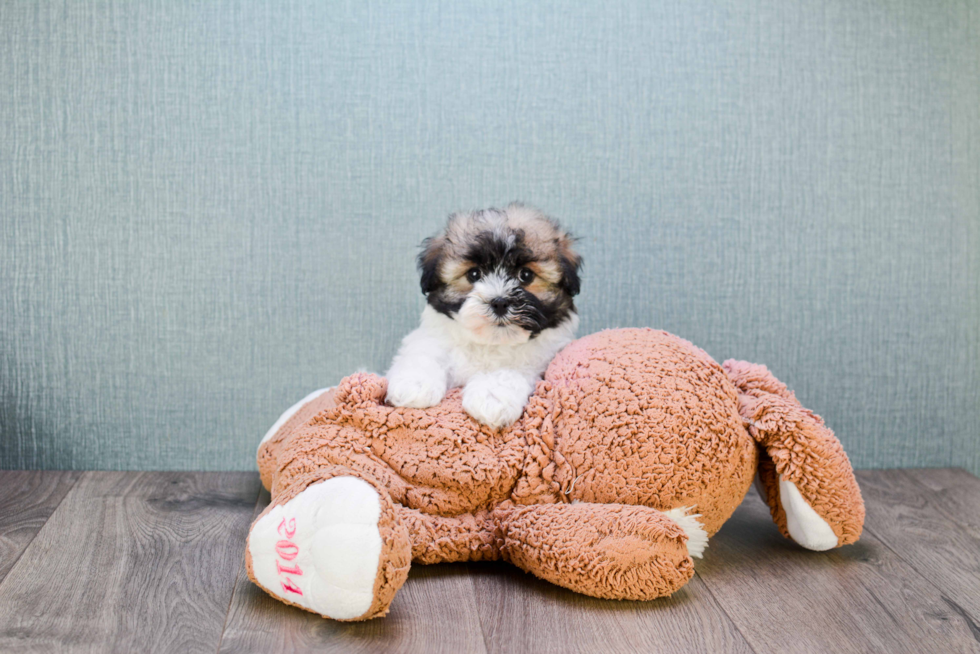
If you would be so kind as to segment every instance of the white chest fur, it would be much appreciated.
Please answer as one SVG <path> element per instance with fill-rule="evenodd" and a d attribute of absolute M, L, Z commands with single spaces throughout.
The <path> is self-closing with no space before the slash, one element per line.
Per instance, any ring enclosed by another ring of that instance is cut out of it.
<path fill-rule="evenodd" d="M 442 357 L 448 373 L 450 387 L 463 386 L 475 375 L 505 369 L 517 372 L 530 381 L 534 381 L 541 376 L 552 358 L 573 339 L 578 325 L 578 317 L 574 313 L 558 327 L 542 331 L 535 337 L 520 343 L 510 344 L 484 344 L 473 341 L 468 331 L 449 318 L 428 307 L 423 313 L 420 328 L 440 341 L 444 350 Z"/>
<path fill-rule="evenodd" d="M 478 342 L 472 333 L 457 322 L 427 306 L 423 313 L 420 326 L 406 337 L 388 372 L 388 386 L 387 401 L 393 405 L 420 408 L 430 407 L 440 402 L 449 388 L 464 386 L 462 402 L 464 410 L 481 423 L 497 428 L 512 424 L 522 413 L 525 403 L 553 357 L 573 339 L 579 320 L 573 312 L 560 326 L 542 331 L 535 338 L 529 338 L 525 332 L 523 339 L 496 344 Z"/>

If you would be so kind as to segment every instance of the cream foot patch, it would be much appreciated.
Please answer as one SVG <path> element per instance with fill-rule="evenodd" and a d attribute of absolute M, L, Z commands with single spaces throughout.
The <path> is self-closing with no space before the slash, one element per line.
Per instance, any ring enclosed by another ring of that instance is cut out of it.
<path fill-rule="evenodd" d="M 823 551 L 831 549 L 837 546 L 838 540 L 830 525 L 826 523 L 806 501 L 796 486 L 792 483 L 781 478 L 779 482 L 779 495 L 781 504 L 786 514 L 787 528 L 793 540 L 804 548 L 816 551 Z"/>
<path fill-rule="evenodd" d="M 257 522 L 250 533 L 248 544 L 255 580 L 275 596 L 331 618 L 343 620 L 361 617 L 372 605 L 382 546 L 378 523 L 381 511 L 379 495 L 369 483 L 355 477 L 337 477 L 312 485 L 284 505 L 277 506 Z"/>
<path fill-rule="evenodd" d="M 702 558 L 705 550 L 708 544 L 708 536 L 706 532 L 698 519 L 702 515 L 689 513 L 694 507 L 682 507 L 665 511 L 664 514 L 678 524 L 684 531 L 688 538 L 687 547 L 689 555 L 693 558 Z"/>

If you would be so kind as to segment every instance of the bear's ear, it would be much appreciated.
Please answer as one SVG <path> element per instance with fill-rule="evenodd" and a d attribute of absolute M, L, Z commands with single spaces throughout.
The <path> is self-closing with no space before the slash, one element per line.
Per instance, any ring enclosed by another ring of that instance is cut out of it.
<path fill-rule="evenodd" d="M 423 294 L 428 295 L 439 288 L 444 283 L 439 276 L 439 267 L 443 259 L 446 240 L 444 235 L 424 239 L 422 249 L 417 259 L 417 265 L 421 275 L 420 284 Z"/>
<path fill-rule="evenodd" d="M 385 423 L 392 408 L 385 404 L 387 389 L 387 380 L 373 373 L 359 372 L 342 379 L 333 395 L 336 403 L 335 417 L 342 422 L 349 421 L 359 428 L 368 430 L 376 428 Z"/>
<path fill-rule="evenodd" d="M 557 252 L 559 264 L 562 275 L 560 286 L 569 296 L 576 296 L 580 291 L 580 282 L 579 273 L 582 263 L 582 257 L 573 249 L 576 239 L 566 233 L 557 238 Z"/>
<path fill-rule="evenodd" d="M 339 406 L 355 407 L 373 403 L 383 403 L 387 388 L 387 382 L 384 378 L 372 373 L 364 372 L 357 372 L 341 380 L 334 391 L 333 400 Z"/>

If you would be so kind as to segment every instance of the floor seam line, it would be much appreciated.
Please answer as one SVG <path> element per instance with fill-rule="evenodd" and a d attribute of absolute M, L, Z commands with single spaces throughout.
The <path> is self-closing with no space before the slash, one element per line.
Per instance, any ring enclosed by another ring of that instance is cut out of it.
<path fill-rule="evenodd" d="M 945 595 L 947 591 L 939 586 L 925 573 L 921 571 L 910 561 L 903 556 L 895 549 L 878 533 L 865 525 L 864 530 L 871 534 L 875 538 L 887 549 L 917 574 L 921 577 L 931 586 L 939 592 L 941 598 Z M 975 616 L 969 614 L 974 621 L 979 619 Z"/>
<path fill-rule="evenodd" d="M 248 537 L 246 534 L 246 544 L 243 548 L 239 567 L 236 572 L 234 584 L 229 598 L 228 605 L 217 643 L 216 654 L 220 654 L 229 619 L 231 610 L 237 590 L 242 569 L 245 564 Z M 263 486 L 260 481 L 249 525 L 255 520 L 262 497 Z"/>
<path fill-rule="evenodd" d="M 754 654 L 758 654 L 758 652 L 739 627 L 734 618 L 730 615 L 717 597 L 704 577 L 695 569 L 695 574 L 701 581 L 717 606 L 721 609 L 723 613 L 749 648 Z"/>
<path fill-rule="evenodd" d="M 28 550 L 43 530 L 51 518 L 75 489 L 78 484 L 83 477 L 92 471 L 70 471 L 80 473 L 60 500 L 45 520 L 44 523 L 31 538 L 17 557 L 12 563 L 3 579 L 0 579 L 0 588 L 2 588 L 10 574 L 14 569 L 23 556 Z"/>
<path fill-rule="evenodd" d="M 467 569 L 467 575 L 473 595 L 474 607 L 480 628 L 481 636 L 484 646 L 484 650 L 485 654 L 490 654 L 491 651 L 487 639 L 487 635 L 479 608 L 477 590 L 475 580 L 473 574 L 473 561 L 468 561 L 466 565 Z"/>

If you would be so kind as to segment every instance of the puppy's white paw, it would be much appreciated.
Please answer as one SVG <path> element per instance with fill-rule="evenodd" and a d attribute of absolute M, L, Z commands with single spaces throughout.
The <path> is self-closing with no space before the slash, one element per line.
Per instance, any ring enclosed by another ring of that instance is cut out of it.
<path fill-rule="evenodd" d="M 504 428 L 516 421 L 522 414 L 532 387 L 525 378 L 511 371 L 497 371 L 497 372 L 474 376 L 465 386 L 462 399 L 462 406 L 467 413 L 481 423 L 496 429 Z"/>
<path fill-rule="evenodd" d="M 426 408 L 438 405 L 446 394 L 446 385 L 444 380 L 420 375 L 412 375 L 402 374 L 389 377 L 386 400 L 389 404 L 399 407 Z"/>

